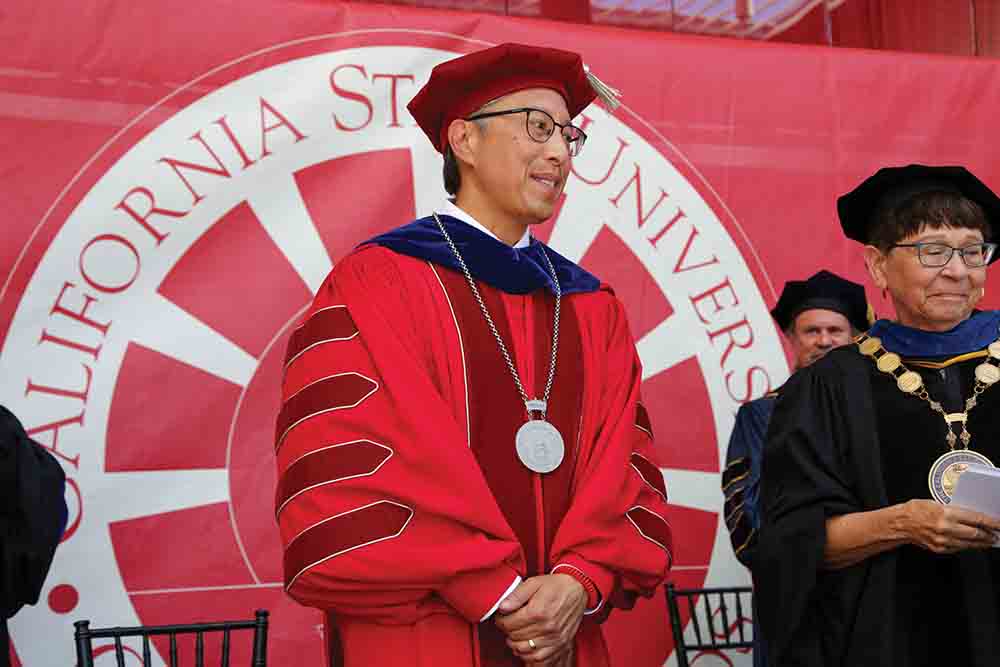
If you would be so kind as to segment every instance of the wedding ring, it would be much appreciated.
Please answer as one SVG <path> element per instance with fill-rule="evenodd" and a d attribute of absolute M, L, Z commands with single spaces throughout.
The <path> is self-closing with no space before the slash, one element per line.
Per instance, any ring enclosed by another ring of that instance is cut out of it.
<path fill-rule="evenodd" d="M 528 639 L 528 644 L 531 650 L 533 651 L 537 648 L 533 639 Z"/>

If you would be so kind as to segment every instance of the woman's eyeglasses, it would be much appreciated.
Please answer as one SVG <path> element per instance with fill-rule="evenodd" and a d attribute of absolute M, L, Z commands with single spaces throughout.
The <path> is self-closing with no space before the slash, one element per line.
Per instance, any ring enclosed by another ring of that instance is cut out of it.
<path fill-rule="evenodd" d="M 902 247 L 911 247 L 916 248 L 919 262 L 926 267 L 937 268 L 945 266 L 951 259 L 954 253 L 958 252 L 966 266 L 970 268 L 978 268 L 987 265 L 997 247 L 996 243 L 985 242 L 971 244 L 960 248 L 937 242 L 918 242 L 907 244 L 894 244 L 889 248 Z"/>

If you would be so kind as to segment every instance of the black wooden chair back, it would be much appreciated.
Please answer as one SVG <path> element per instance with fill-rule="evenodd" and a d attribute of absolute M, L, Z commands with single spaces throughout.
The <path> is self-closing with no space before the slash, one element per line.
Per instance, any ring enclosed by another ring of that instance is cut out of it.
<path fill-rule="evenodd" d="M 256 610 L 254 620 L 228 621 L 184 624 L 178 625 L 90 628 L 88 619 L 75 622 L 75 641 L 77 653 L 77 667 L 94 667 L 94 653 L 92 639 L 113 638 L 117 667 L 125 667 L 125 648 L 121 639 L 128 637 L 141 637 L 142 667 L 152 667 L 150 637 L 167 635 L 169 644 L 168 667 L 180 667 L 178 660 L 178 635 L 194 635 L 194 667 L 205 667 L 205 634 L 221 632 L 220 667 L 230 667 L 231 635 L 233 631 L 253 630 L 253 638 L 251 667 L 266 667 L 266 650 L 268 626 L 268 610 Z"/>
<path fill-rule="evenodd" d="M 678 589 L 669 582 L 666 587 L 666 597 L 678 667 L 689 667 L 688 652 L 706 652 L 715 653 L 726 650 L 741 649 L 753 649 L 752 617 L 753 613 L 752 587 L 726 587 L 687 589 Z M 690 623 L 689 633 L 685 634 L 681 609 L 686 610 Z"/>

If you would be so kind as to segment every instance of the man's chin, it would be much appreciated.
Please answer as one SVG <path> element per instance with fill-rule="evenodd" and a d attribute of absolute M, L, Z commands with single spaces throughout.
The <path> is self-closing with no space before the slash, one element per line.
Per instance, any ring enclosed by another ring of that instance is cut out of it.
<path fill-rule="evenodd" d="M 525 223 L 531 226 L 542 224 L 549 221 L 555 213 L 555 206 L 545 209 L 531 211 L 530 216 L 525 218 Z"/>
<path fill-rule="evenodd" d="M 538 224 L 543 223 L 551 219 L 558 209 L 559 202 L 562 196 L 562 192 L 561 194 L 552 197 L 536 198 L 525 206 L 526 217 L 532 218 L 527 224 Z"/>

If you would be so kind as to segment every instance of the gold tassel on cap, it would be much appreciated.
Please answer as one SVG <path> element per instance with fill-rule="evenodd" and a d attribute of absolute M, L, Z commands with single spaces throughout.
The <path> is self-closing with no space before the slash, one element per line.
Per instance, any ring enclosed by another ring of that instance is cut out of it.
<path fill-rule="evenodd" d="M 622 95 L 620 91 L 606 84 L 595 75 L 591 71 L 588 65 L 584 64 L 583 66 L 587 80 L 599 98 L 610 111 L 616 110 L 621 104 L 620 99 Z"/>

